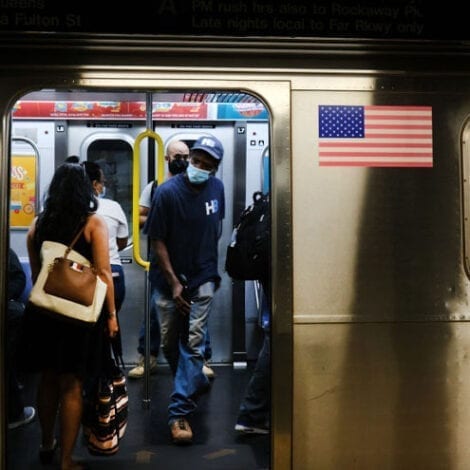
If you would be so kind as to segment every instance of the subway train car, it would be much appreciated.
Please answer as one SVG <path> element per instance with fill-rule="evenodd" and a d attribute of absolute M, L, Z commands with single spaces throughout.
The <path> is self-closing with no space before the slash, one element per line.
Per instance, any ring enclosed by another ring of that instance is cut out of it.
<path fill-rule="evenodd" d="M 123 449 L 113 458 L 91 462 L 96 468 L 175 468 L 184 462 L 193 468 L 270 468 L 275 470 L 381 469 L 469 469 L 470 400 L 470 63 L 468 45 L 462 42 L 220 37 L 85 36 L 3 33 L 0 43 L 0 287 L 5 300 L 6 252 L 10 243 L 24 255 L 22 219 L 40 208 L 37 199 L 57 165 L 72 152 L 82 159 L 104 159 L 113 196 L 130 205 L 131 151 L 141 131 L 151 128 L 163 141 L 152 149 L 144 143 L 137 177 L 141 186 L 158 173 L 158 152 L 174 134 L 191 141 L 203 133 L 217 133 L 227 142 L 227 159 L 220 170 L 230 203 L 220 247 L 222 271 L 225 246 L 237 215 L 254 189 L 270 191 L 272 225 L 271 229 L 272 310 L 271 343 L 271 431 L 268 445 L 255 440 L 237 442 L 222 410 L 235 410 L 245 376 L 238 374 L 238 364 L 255 357 L 256 304 L 252 285 L 235 285 L 225 274 L 217 310 L 223 313 L 211 320 L 217 377 L 210 393 L 217 393 L 218 384 L 230 384 L 218 398 L 206 405 L 211 411 L 196 446 L 175 449 L 167 436 L 126 448 L 126 441 L 156 431 L 150 423 L 167 404 L 166 390 L 148 409 L 131 408 L 132 436 L 124 437 Z M 2 469 L 36 467 L 37 427 L 9 431 L 2 412 Z M 206 114 L 204 119 L 175 115 L 168 119 L 154 113 L 158 107 L 181 108 L 180 103 L 217 104 L 217 109 L 232 110 L 222 95 L 262 108 L 264 119 Z M 29 202 L 12 195 L 20 157 L 35 175 L 34 196 Z M 125 314 L 133 318 L 134 330 L 142 319 L 142 293 L 131 289 Z M 131 112 L 111 118 L 115 104 L 152 103 L 137 118 Z M 130 274 L 145 280 L 131 247 L 122 253 Z M 126 362 L 134 361 L 134 337 L 126 344 Z M 109 105 L 97 119 L 82 112 Z M 31 110 L 42 101 L 50 114 Z M 5 332 L 5 301 L 1 307 L 3 339 Z M 139 397 L 144 392 L 133 383 L 131 391 Z M 136 216 L 132 206 L 126 208 L 130 220 Z M 6 365 L 3 355 L 0 363 L 4 377 Z M 215 433 L 217 445 L 208 445 Z M 138 236 L 133 229 L 131 246 Z"/>
<path fill-rule="evenodd" d="M 137 245 L 133 241 L 133 188 L 138 186 L 137 195 L 151 179 L 163 182 L 167 175 L 167 162 L 163 160 L 168 143 L 174 140 L 183 140 L 190 147 L 198 137 L 206 135 L 216 137 L 224 144 L 224 158 L 218 174 L 227 192 L 227 211 L 220 243 L 221 250 L 229 244 L 235 218 L 232 213 L 238 214 L 249 202 L 254 191 L 269 192 L 269 132 L 268 113 L 264 105 L 253 96 L 242 93 L 194 94 L 173 94 L 57 92 L 43 90 L 25 96 L 15 104 L 12 115 L 12 174 L 19 177 L 13 178 L 10 209 L 11 233 L 10 244 L 23 261 L 27 261 L 25 236 L 27 229 L 39 207 L 31 207 L 31 200 L 40 205 L 54 170 L 68 155 L 77 155 L 79 159 L 97 162 L 103 169 L 106 181 L 106 197 L 117 201 L 121 204 L 128 221 L 130 232 L 129 245 L 121 254 L 127 288 L 127 298 L 121 318 L 123 320 L 125 361 L 132 362 L 136 357 L 137 337 L 142 319 L 146 286 L 145 271 L 141 266 L 148 258 L 145 237 L 139 237 Z M 259 305 L 255 283 L 249 283 L 232 295 L 232 282 L 226 275 L 216 298 L 214 309 L 219 313 L 213 316 L 212 333 L 214 337 L 211 361 L 218 363 L 243 363 L 256 357 L 256 332 L 259 319 Z M 161 143 L 145 136 L 148 128 L 161 139 Z M 139 159 L 138 174 L 134 182 L 133 168 L 134 158 Z M 38 170 L 34 177 L 28 178 L 23 174 L 31 168 Z M 232 314 L 233 308 L 245 312 L 245 316 Z M 221 256 L 219 272 L 224 273 L 224 258 Z M 147 117 L 146 105 L 152 101 L 151 112 Z M 134 249 L 140 254 L 137 258 L 141 265 L 133 259 Z M 234 334 L 247 329 L 248 336 Z M 29 190 L 25 190 L 24 181 L 28 181 Z"/>

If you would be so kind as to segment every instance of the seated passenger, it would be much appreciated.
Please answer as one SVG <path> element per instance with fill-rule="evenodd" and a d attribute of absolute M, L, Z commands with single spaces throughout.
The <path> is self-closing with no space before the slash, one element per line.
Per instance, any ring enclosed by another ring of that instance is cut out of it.
<path fill-rule="evenodd" d="M 20 300 L 21 296 L 26 285 L 26 277 L 18 257 L 14 250 L 9 248 L 8 271 L 8 294 L 7 317 L 7 331 L 6 358 L 7 380 L 7 393 L 8 429 L 14 429 L 31 422 L 35 417 L 36 412 L 34 407 L 30 406 L 24 406 L 24 401 L 22 388 L 18 380 L 16 366 L 16 359 L 18 347 L 18 340 L 21 333 L 21 326 L 24 309 L 24 305 Z"/>

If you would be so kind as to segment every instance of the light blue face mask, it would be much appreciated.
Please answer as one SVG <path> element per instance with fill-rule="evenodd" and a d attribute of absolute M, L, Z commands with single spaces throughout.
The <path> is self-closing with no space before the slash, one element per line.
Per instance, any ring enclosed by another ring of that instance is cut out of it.
<path fill-rule="evenodd" d="M 102 189 L 101 193 L 98 196 L 98 198 L 104 198 L 106 194 L 106 188 L 103 184 Z"/>
<path fill-rule="evenodd" d="M 202 184 L 206 182 L 209 178 L 211 172 L 206 170 L 200 169 L 194 166 L 190 163 L 189 164 L 187 169 L 187 173 L 190 183 L 198 185 L 198 184 Z"/>

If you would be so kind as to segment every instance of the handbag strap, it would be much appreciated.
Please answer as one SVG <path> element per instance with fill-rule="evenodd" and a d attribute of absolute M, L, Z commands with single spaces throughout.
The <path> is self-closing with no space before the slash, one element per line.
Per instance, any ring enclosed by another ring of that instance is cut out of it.
<path fill-rule="evenodd" d="M 64 256 L 66 259 L 68 255 L 77 241 L 80 236 L 84 230 L 86 223 L 87 222 L 85 222 L 75 236 L 70 244 L 67 248 L 65 252 Z"/>

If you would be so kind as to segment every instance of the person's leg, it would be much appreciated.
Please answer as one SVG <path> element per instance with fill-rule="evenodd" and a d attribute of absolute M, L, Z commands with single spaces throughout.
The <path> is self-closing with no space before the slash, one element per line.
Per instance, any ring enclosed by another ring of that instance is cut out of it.
<path fill-rule="evenodd" d="M 111 266 L 113 278 L 114 290 L 115 301 L 116 311 L 119 312 L 121 308 L 125 298 L 125 282 L 124 273 L 123 269 L 121 265 L 113 264 Z"/>
<path fill-rule="evenodd" d="M 59 377 L 61 399 L 60 400 L 60 436 L 61 458 L 61 470 L 77 468 L 77 464 L 72 460 L 72 456 L 81 425 L 82 411 L 82 395 L 83 385 L 81 380 L 71 374 L 64 374 Z"/>
<path fill-rule="evenodd" d="M 270 340 L 269 331 L 265 331 L 263 344 L 258 356 L 256 364 L 249 382 L 243 399 L 240 405 L 236 429 L 243 431 L 244 425 L 248 428 L 252 426 L 262 430 L 268 428 L 270 419 L 270 394 L 271 390 L 270 377 Z"/>
<path fill-rule="evenodd" d="M 197 296 L 192 299 L 193 303 L 191 306 L 188 329 L 186 337 L 181 337 L 179 344 L 179 359 L 177 365 L 174 387 L 169 408 L 169 424 L 178 417 L 185 416 L 189 414 L 195 410 L 196 406 L 194 399 L 200 393 L 208 389 L 209 383 L 208 378 L 203 374 L 202 369 L 204 361 L 204 345 L 208 318 L 211 308 L 215 289 L 214 282 L 208 282 L 199 287 L 197 292 Z"/>
<path fill-rule="evenodd" d="M 160 327 L 160 323 L 156 306 L 156 301 L 158 294 L 156 289 L 152 289 L 152 290 L 149 308 L 150 310 L 149 314 L 150 332 L 150 353 L 152 356 L 157 357 L 160 349 L 161 335 Z M 145 318 L 142 322 L 141 327 L 139 332 L 139 336 L 138 353 L 145 357 Z"/>
<path fill-rule="evenodd" d="M 162 350 L 165 357 L 172 372 L 173 376 L 175 376 L 177 370 L 179 355 L 179 340 L 181 324 L 181 313 L 177 310 L 176 305 L 172 298 L 167 297 L 158 291 L 154 297 L 157 314 L 160 319 L 161 343 Z"/>
<path fill-rule="evenodd" d="M 7 380 L 7 399 L 8 421 L 10 423 L 15 422 L 23 417 L 24 411 L 24 406 L 23 395 L 18 382 L 16 367 L 16 357 L 18 345 L 18 339 L 20 334 L 21 318 L 21 312 L 14 312 L 9 305 L 7 312 L 7 323 L 8 333 L 6 336 L 6 358 Z"/>
<path fill-rule="evenodd" d="M 160 324 L 156 307 L 156 297 L 158 294 L 156 290 L 152 288 L 152 293 L 149 305 L 149 318 L 150 352 L 149 368 L 151 373 L 156 373 L 157 369 L 157 359 L 160 348 L 161 337 Z M 140 378 L 144 376 L 145 370 L 145 344 L 146 338 L 145 317 L 140 325 L 137 350 L 140 356 L 137 365 L 129 371 L 128 376 L 131 378 Z"/>
<path fill-rule="evenodd" d="M 142 356 L 146 355 L 145 354 L 145 318 L 143 318 L 141 324 L 139 332 L 138 343 L 137 352 Z M 151 322 L 152 311 L 152 307 L 150 307 L 150 320 Z"/>
<path fill-rule="evenodd" d="M 270 359 L 271 355 L 270 348 L 270 317 L 271 301 L 270 281 L 269 277 L 260 281 L 263 289 L 261 322 L 264 337 L 262 346 L 258 356 L 256 364 L 248 385 L 243 399 L 240 405 L 236 428 L 235 429 L 245 432 L 250 432 L 250 427 L 257 428 L 261 431 L 267 431 L 270 419 L 271 387 Z"/>
<path fill-rule="evenodd" d="M 23 417 L 24 411 L 24 405 L 23 394 L 18 382 L 18 380 L 15 372 L 12 368 L 7 365 L 7 375 L 8 379 L 7 396 L 8 423 L 13 423 L 19 420 Z"/>
<path fill-rule="evenodd" d="M 204 344 L 204 357 L 205 361 L 209 361 L 212 357 L 212 349 L 211 345 L 210 336 L 208 325 L 207 324 L 206 331 L 206 332 Z"/>
<path fill-rule="evenodd" d="M 59 379 L 56 373 L 52 371 L 44 371 L 41 375 L 38 387 L 37 396 L 38 416 L 41 429 L 41 447 L 44 449 L 53 449 L 55 437 L 54 437 L 56 418 L 59 405 Z"/>
<path fill-rule="evenodd" d="M 161 338 L 161 332 L 160 323 L 156 306 L 156 300 L 158 296 L 158 292 L 152 288 L 152 293 L 150 305 L 151 305 L 150 320 L 150 351 L 151 355 L 157 358 L 160 350 Z"/>
<path fill-rule="evenodd" d="M 208 362 L 212 356 L 212 349 L 210 341 L 210 337 L 208 325 L 206 327 L 206 331 L 204 345 L 204 351 L 203 355 L 204 357 L 204 361 L 202 370 L 204 374 L 208 379 L 214 379 L 216 375 L 214 371 L 210 366 Z"/>

